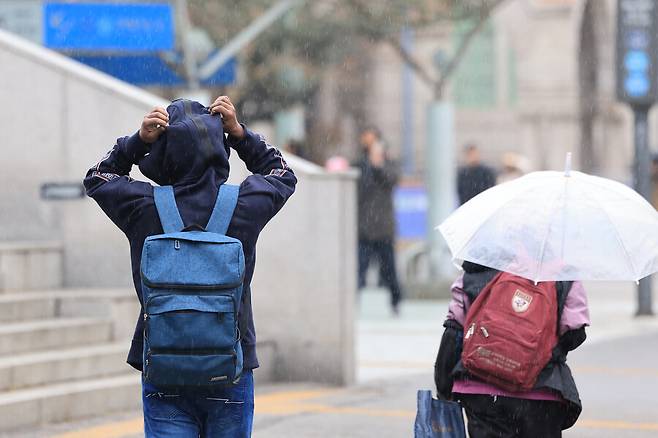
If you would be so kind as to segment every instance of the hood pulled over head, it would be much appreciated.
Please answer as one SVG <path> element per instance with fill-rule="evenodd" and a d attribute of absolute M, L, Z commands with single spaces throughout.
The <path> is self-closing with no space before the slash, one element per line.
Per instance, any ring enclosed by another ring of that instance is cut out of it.
<path fill-rule="evenodd" d="M 229 161 L 230 149 L 225 145 L 222 121 L 219 115 L 211 115 L 206 107 L 197 102 L 183 99 L 179 99 L 172 102 L 167 108 L 169 116 L 169 124 L 165 131 L 151 146 L 150 152 L 139 161 L 139 169 L 147 177 L 159 185 L 188 185 L 196 183 L 203 177 L 211 176 L 219 184 L 225 182 L 229 174 Z"/>

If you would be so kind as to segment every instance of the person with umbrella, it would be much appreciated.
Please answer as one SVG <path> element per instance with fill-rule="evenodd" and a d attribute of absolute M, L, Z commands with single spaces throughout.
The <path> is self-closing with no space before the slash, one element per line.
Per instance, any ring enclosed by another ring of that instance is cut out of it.
<path fill-rule="evenodd" d="M 552 351 L 551 358 L 541 371 L 532 389 L 525 391 L 510 391 L 470 375 L 463 365 L 456 345 L 463 343 L 468 310 L 488 284 L 499 274 L 497 270 L 465 261 L 463 265 L 464 272 L 452 286 L 452 297 L 447 318 L 444 324 L 445 330 L 435 365 L 435 380 L 439 394 L 444 399 L 457 398 L 466 410 L 469 433 L 472 438 L 487 437 L 560 437 L 562 430 L 571 427 L 576 421 L 582 409 L 577 387 L 566 361 L 567 354 L 582 344 L 586 337 L 585 328 L 590 322 L 585 290 L 581 282 L 551 282 L 557 301 L 563 301 L 560 306 L 559 339 Z"/>
<path fill-rule="evenodd" d="M 566 362 L 567 353 L 583 343 L 589 320 L 586 295 L 581 280 L 638 280 L 658 270 L 658 212 L 643 198 L 631 189 L 617 182 L 571 171 L 568 156 L 566 172 L 536 172 L 485 191 L 461 207 L 439 227 L 455 259 L 460 261 L 464 272 L 453 285 L 451 302 L 435 367 L 435 380 L 440 398 L 457 398 L 465 409 L 470 437 L 561 437 L 561 431 L 574 425 L 582 408 L 576 385 Z M 537 339 L 527 335 L 527 328 L 539 323 L 548 326 L 549 330 L 537 331 Z M 525 361 L 517 352 L 529 347 Z M 490 315 L 505 315 L 498 320 Z"/>

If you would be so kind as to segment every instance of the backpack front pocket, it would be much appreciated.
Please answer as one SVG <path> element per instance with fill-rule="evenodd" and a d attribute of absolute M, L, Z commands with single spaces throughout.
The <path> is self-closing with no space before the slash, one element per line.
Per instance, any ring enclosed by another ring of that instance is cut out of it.
<path fill-rule="evenodd" d="M 207 351 L 206 354 L 172 354 L 168 352 L 152 351 L 147 356 L 145 371 L 145 379 L 157 386 L 223 386 L 233 383 L 239 376 L 234 373 L 241 371 L 236 352 Z"/>
<path fill-rule="evenodd" d="M 145 307 L 145 337 L 150 350 L 174 350 L 185 352 L 231 349 L 238 340 L 238 334 L 235 303 L 230 295 L 199 296 L 183 295 L 157 295 L 148 300 Z"/>

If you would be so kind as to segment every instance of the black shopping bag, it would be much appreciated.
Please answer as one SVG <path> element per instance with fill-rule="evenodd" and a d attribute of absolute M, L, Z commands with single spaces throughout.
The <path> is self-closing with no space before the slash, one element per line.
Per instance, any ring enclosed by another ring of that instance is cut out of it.
<path fill-rule="evenodd" d="M 450 401 L 434 399 L 430 390 L 419 390 L 417 396 L 417 412 L 414 429 L 415 434 L 415 438 L 466 438 L 464 422 L 461 407 L 458 403 Z"/>

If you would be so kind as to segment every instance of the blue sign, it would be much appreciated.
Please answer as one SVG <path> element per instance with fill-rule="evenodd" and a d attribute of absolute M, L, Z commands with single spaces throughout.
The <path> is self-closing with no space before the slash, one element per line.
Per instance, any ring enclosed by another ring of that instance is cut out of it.
<path fill-rule="evenodd" d="M 649 70 L 650 62 L 649 56 L 646 52 L 637 50 L 633 50 L 626 53 L 624 60 L 624 64 L 626 69 L 630 72 L 646 72 Z"/>
<path fill-rule="evenodd" d="M 632 73 L 625 78 L 624 85 L 625 89 L 629 96 L 634 97 L 642 97 L 648 93 L 651 87 L 651 83 L 648 76 L 646 74 L 636 73 Z"/>
<path fill-rule="evenodd" d="M 424 187 L 399 187 L 395 190 L 394 197 L 395 212 L 397 225 L 397 236 L 402 239 L 424 239 L 427 234 L 427 218 L 428 202 L 427 193 Z"/>
<path fill-rule="evenodd" d="M 616 49 L 617 53 L 616 72 L 616 94 L 620 100 L 636 106 L 651 106 L 658 98 L 657 68 L 658 62 L 658 3 L 652 0 L 617 0 L 617 28 Z"/>
<path fill-rule="evenodd" d="M 145 55 L 114 55 L 110 56 L 96 55 L 74 55 L 74 59 L 126 82 L 140 86 L 162 86 L 166 87 L 179 86 L 184 86 L 186 82 L 184 78 L 178 74 L 176 66 L 172 67 L 156 54 L 149 54 Z M 234 83 L 236 78 L 237 60 L 233 58 L 201 85 L 210 86 L 225 86 Z M 182 70 L 182 61 L 178 60 L 178 68 Z"/>
<path fill-rule="evenodd" d="M 165 4 L 121 4 L 99 3 L 54 3 L 45 4 L 44 15 L 44 42 L 47 47 L 60 50 L 118 51 L 129 52 L 168 51 L 174 49 L 174 24 L 171 5 Z"/>

